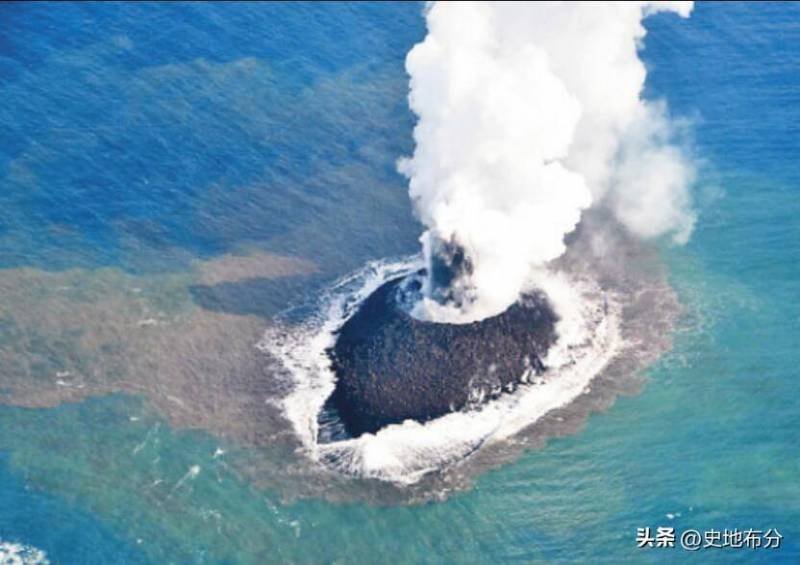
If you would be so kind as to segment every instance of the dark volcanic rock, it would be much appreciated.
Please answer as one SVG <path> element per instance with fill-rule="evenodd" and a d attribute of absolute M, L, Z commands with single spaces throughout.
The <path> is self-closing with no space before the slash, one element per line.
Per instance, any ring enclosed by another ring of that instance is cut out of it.
<path fill-rule="evenodd" d="M 376 431 L 387 425 L 412 419 L 423 422 L 465 407 L 477 396 L 491 397 L 514 388 L 529 367 L 539 374 L 544 370 L 541 359 L 555 340 L 555 314 L 541 294 L 529 295 L 499 315 L 469 324 L 443 324 L 416 320 L 398 305 L 398 290 L 403 279 L 395 279 L 384 284 L 363 302 L 358 311 L 344 324 L 330 353 L 337 378 L 335 390 L 327 404 L 327 409 L 336 411 L 348 434 L 354 436 Z"/>

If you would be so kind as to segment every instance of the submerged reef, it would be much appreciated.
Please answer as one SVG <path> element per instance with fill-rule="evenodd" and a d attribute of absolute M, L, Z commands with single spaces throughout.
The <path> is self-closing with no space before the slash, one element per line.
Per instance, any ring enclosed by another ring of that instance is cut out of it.
<path fill-rule="evenodd" d="M 349 438 L 375 432 L 388 425 L 411 419 L 424 422 L 482 402 L 514 389 L 527 378 L 545 370 L 542 360 L 556 339 L 555 324 L 558 318 L 542 293 L 527 294 L 501 314 L 480 321 L 464 324 L 440 323 L 416 319 L 409 314 L 407 307 L 409 279 L 397 278 L 382 285 L 362 303 L 357 311 L 340 329 L 334 346 L 328 351 L 337 379 L 334 391 L 326 405 L 327 414 L 335 413 Z"/>

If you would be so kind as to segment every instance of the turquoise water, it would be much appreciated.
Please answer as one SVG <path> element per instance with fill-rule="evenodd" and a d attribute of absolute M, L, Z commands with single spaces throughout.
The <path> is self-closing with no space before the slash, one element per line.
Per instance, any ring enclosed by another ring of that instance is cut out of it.
<path fill-rule="evenodd" d="M 674 114 L 693 121 L 695 151 L 703 166 L 695 193 L 700 221 L 687 247 L 662 249 L 671 280 L 685 307 L 673 350 L 649 370 L 642 394 L 619 398 L 612 409 L 590 417 L 583 429 L 477 478 L 472 488 L 426 504 L 399 505 L 305 495 L 270 475 L 255 480 L 228 459 L 251 457 L 247 449 L 212 432 L 175 425 L 141 396 L 117 393 L 47 408 L 0 406 L 0 540 L 38 546 L 55 563 L 409 562 L 584 561 L 799 561 L 800 557 L 800 404 L 794 385 L 799 358 L 800 282 L 800 172 L 794 163 L 800 144 L 800 7 L 790 4 L 698 5 L 689 21 L 662 15 L 650 19 L 643 57 L 650 70 L 646 95 L 666 98 Z M 425 34 L 419 5 L 81 5 L 0 5 L 0 288 L 7 298 L 0 305 L 0 344 L 7 369 L 0 369 L 0 390 L 19 379 L 16 369 L 44 380 L 46 359 L 75 356 L 83 341 L 43 314 L 21 311 L 45 293 L 30 280 L 57 286 L 77 268 L 87 296 L 101 314 L 111 286 L 134 284 L 153 289 L 166 312 L 182 311 L 193 263 L 253 250 L 302 258 L 315 264 L 318 275 L 267 288 L 283 301 L 299 300 L 370 259 L 416 251 L 419 230 L 393 162 L 411 149 L 412 118 L 406 107 L 405 52 Z M 636 527 L 669 526 L 681 529 L 778 528 L 784 537 L 781 551 L 636 549 Z M 240 314 L 258 310 L 252 301 L 198 305 Z M 97 349 L 97 361 L 114 355 L 108 344 Z M 284 457 L 278 446 L 264 456 L 273 461 Z M 66 300 L 55 310 L 73 313 Z"/>

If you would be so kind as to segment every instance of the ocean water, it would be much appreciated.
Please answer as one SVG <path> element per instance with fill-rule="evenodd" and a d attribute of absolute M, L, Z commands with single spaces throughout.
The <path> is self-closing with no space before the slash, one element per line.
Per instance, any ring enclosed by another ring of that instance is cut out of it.
<path fill-rule="evenodd" d="M 301 304 L 370 260 L 415 253 L 419 231 L 394 161 L 412 150 L 404 55 L 426 33 L 419 4 L 42 4 L 0 4 L 0 400 L 0 551 L 12 544 L 39 549 L 53 563 L 465 562 L 800 561 L 800 402 L 795 390 L 800 312 L 800 172 L 794 162 L 800 148 L 800 8 L 793 4 L 699 4 L 689 21 L 661 14 L 650 19 L 642 56 L 650 70 L 645 96 L 666 99 L 674 115 L 692 123 L 692 144 L 701 168 L 695 196 L 699 222 L 687 246 L 658 248 L 683 308 L 670 351 L 646 372 L 642 390 L 589 417 L 579 430 L 470 478 L 465 486 L 413 504 L 378 485 L 303 473 L 284 423 L 265 407 L 271 390 L 253 392 L 238 363 L 286 305 Z M 636 528 L 644 527 L 778 529 L 784 536 L 781 550 L 636 549 Z M 265 424 L 252 427 L 253 413 Z"/>

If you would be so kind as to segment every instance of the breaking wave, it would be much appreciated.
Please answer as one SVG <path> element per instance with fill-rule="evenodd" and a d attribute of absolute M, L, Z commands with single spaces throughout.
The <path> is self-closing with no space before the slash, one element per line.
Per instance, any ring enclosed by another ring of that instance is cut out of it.
<path fill-rule="evenodd" d="M 45 552 L 35 547 L 18 543 L 4 541 L 0 538 L 0 565 L 48 565 L 50 562 L 46 556 Z"/>
<path fill-rule="evenodd" d="M 354 477 L 378 479 L 406 485 L 415 483 L 430 472 L 443 469 L 465 459 L 482 448 L 507 439 L 533 424 L 548 412 L 566 405 L 586 391 L 591 381 L 619 351 L 623 342 L 619 329 L 621 312 L 618 297 L 587 276 L 543 271 L 532 277 L 531 284 L 546 293 L 560 318 L 557 327 L 558 339 L 544 360 L 548 370 L 541 375 L 521 375 L 522 386 L 474 408 L 457 411 L 424 423 L 410 420 L 383 428 L 376 433 L 328 443 L 319 443 L 320 429 L 319 416 L 337 381 L 326 350 L 335 344 L 336 333 L 371 293 L 388 280 L 409 274 L 423 267 L 422 256 L 396 260 L 376 261 L 335 283 L 323 296 L 314 316 L 300 325 L 279 324 L 267 331 L 258 347 L 280 361 L 291 381 L 291 390 L 279 403 L 309 458 L 329 468 Z"/>

